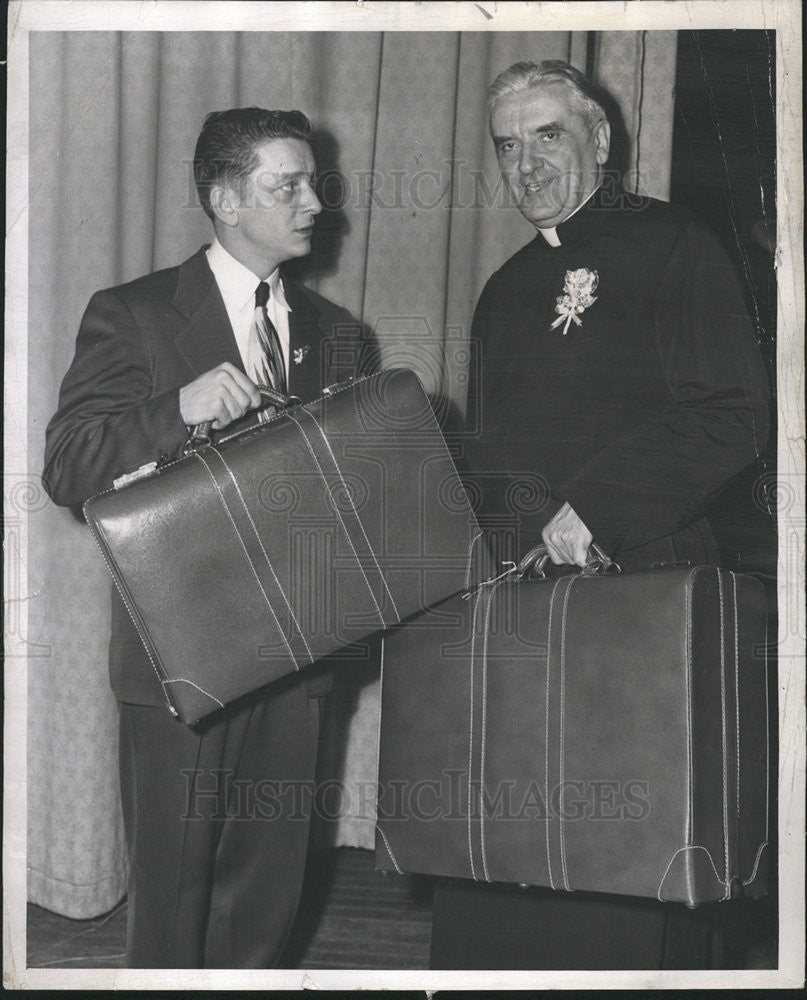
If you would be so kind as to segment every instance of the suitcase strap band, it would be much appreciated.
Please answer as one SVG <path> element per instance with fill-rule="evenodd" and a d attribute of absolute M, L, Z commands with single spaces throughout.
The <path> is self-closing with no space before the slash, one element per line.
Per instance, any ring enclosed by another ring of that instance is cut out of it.
<path fill-rule="evenodd" d="M 365 585 L 382 628 L 399 623 L 402 617 L 373 545 L 352 496 L 350 485 L 346 480 L 330 442 L 321 424 L 305 406 L 297 412 L 288 414 L 288 419 L 296 426 L 331 499 L 332 507 Z"/>
<path fill-rule="evenodd" d="M 196 459 L 205 466 L 243 554 L 245 564 L 254 580 L 277 633 L 277 648 L 268 645 L 258 653 L 266 658 L 278 656 L 280 647 L 284 647 L 292 667 L 296 670 L 312 662 L 315 658 L 295 613 L 290 596 L 286 592 L 276 571 L 271 557 L 263 543 L 246 499 L 235 474 L 218 448 L 214 446 L 195 454 Z"/>

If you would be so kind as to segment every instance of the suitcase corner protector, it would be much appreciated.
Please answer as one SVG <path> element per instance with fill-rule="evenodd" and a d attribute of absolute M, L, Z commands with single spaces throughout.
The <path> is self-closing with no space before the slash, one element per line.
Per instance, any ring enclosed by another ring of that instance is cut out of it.
<path fill-rule="evenodd" d="M 728 898 L 728 888 L 725 882 L 720 878 L 709 850 L 702 845 L 687 845 L 676 850 L 670 859 L 659 884 L 657 896 L 661 902 L 680 902 L 691 908 L 706 902 L 722 900 Z"/>

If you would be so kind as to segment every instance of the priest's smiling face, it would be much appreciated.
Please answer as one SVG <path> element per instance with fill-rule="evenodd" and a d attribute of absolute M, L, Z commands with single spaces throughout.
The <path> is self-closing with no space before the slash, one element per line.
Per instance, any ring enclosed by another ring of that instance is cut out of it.
<path fill-rule="evenodd" d="M 608 157 L 610 130 L 607 120 L 591 121 L 578 109 L 568 85 L 553 81 L 500 97 L 491 110 L 490 126 L 500 169 L 520 211 L 536 228 L 551 228 L 561 223 L 583 203 L 597 187 L 601 170 Z"/>

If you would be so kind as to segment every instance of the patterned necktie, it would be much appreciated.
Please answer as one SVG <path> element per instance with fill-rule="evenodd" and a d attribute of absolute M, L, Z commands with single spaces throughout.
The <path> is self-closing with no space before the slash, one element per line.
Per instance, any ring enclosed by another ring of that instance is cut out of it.
<path fill-rule="evenodd" d="M 255 306 L 254 325 L 258 342 L 262 350 L 262 355 L 256 364 L 256 378 L 259 383 L 270 385 L 282 393 L 287 394 L 287 379 L 282 349 L 277 331 L 268 314 L 266 306 L 270 295 L 269 285 L 262 280 L 257 287 L 255 295 Z"/>

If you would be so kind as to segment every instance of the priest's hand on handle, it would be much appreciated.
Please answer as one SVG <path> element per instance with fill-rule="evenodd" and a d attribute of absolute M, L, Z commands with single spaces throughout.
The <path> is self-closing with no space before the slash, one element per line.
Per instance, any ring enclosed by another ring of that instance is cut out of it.
<path fill-rule="evenodd" d="M 556 564 L 574 564 L 584 568 L 587 561 L 589 547 L 592 541 L 592 534 L 568 503 L 565 503 L 543 529 L 542 538 L 552 562 Z"/>
<path fill-rule="evenodd" d="M 255 385 L 244 373 L 228 362 L 223 362 L 179 390 L 179 404 L 181 417 L 185 424 L 192 427 L 207 421 L 212 421 L 212 428 L 219 430 L 241 417 L 249 410 L 261 406 L 261 397 Z"/>

